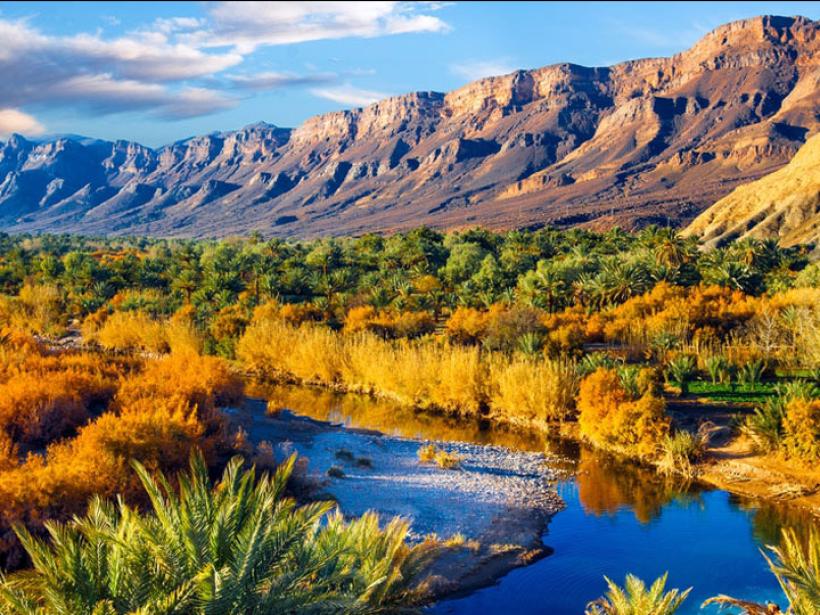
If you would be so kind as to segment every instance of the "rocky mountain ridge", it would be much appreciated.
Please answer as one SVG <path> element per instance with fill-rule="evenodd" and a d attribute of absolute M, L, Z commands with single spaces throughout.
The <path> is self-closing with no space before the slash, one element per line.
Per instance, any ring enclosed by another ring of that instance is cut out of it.
<path fill-rule="evenodd" d="M 363 108 L 314 116 L 293 130 L 261 122 L 235 131 L 196 137 L 156 149 L 125 141 L 112 142 L 64 137 L 39 143 L 14 136 L 0 146 L 0 228 L 5 230 L 193 236 L 221 236 L 258 230 L 264 234 L 296 237 L 405 229 L 422 224 L 448 229 L 480 224 L 497 229 L 541 225 L 638 226 L 650 223 L 683 224 L 741 184 L 761 177 L 785 165 L 820 124 L 820 45 L 816 20 L 766 16 L 727 24 L 711 32 L 690 49 L 669 58 L 642 59 L 600 68 L 561 64 L 478 80 L 450 93 L 418 92 L 389 98 Z"/>

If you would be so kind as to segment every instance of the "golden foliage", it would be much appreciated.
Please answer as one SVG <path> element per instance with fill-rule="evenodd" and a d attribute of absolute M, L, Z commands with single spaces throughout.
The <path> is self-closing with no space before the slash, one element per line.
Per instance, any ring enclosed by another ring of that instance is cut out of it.
<path fill-rule="evenodd" d="M 113 394 L 115 388 L 112 382 L 97 374 L 90 374 L 69 369 L 64 371 L 51 372 L 46 381 L 38 373 L 21 373 L 0 386 L 0 428 L 13 442 L 31 446 L 42 445 L 66 434 L 89 419 L 91 406 L 96 403 L 105 403 Z"/>
<path fill-rule="evenodd" d="M 489 313 L 472 308 L 464 307 L 458 307 L 452 314 L 447 321 L 445 326 L 447 335 L 451 341 L 461 344 L 475 344 L 479 343 L 486 333 L 490 318 Z"/>
<path fill-rule="evenodd" d="M 544 360 L 514 359 L 509 361 L 497 361 L 493 368 L 493 381 L 494 385 L 491 401 L 493 413 L 505 419 L 514 421 L 521 420 L 525 422 L 536 421 L 541 423 L 569 418 L 573 411 L 580 378 L 575 363 L 566 359 Z"/>
<path fill-rule="evenodd" d="M 637 400 L 632 400 L 624 388 L 616 371 L 600 367 L 581 382 L 577 402 L 579 413 L 579 429 L 582 436 L 596 446 L 614 450 L 620 453 L 641 458 L 650 458 L 656 456 L 663 438 L 669 433 L 670 418 L 665 414 L 665 401 L 648 390 Z"/>
<path fill-rule="evenodd" d="M 139 491 L 127 464 L 136 458 L 152 469 L 176 470 L 184 466 L 193 447 L 202 449 L 210 460 L 222 455 L 230 445 L 222 417 L 214 409 L 238 401 L 242 395 L 242 383 L 221 360 L 189 353 L 175 354 L 144 364 L 136 359 L 75 352 L 47 352 L 25 335 L 9 335 L 0 348 L 0 544 L 0 558 L 13 567 L 18 563 L 16 542 L 9 527 L 19 521 L 36 530 L 44 521 L 82 512 L 91 494 L 110 496 L 121 492 L 127 497 Z M 21 461 L 18 454 L 34 447 L 46 447 L 43 455 L 31 453 Z M 75 438 L 58 440 L 76 430 Z M 94 420 L 94 414 L 107 406 L 107 410 Z"/>
<path fill-rule="evenodd" d="M 139 311 L 121 311 L 112 313 L 96 331 L 89 327 L 83 329 L 84 336 L 90 341 L 97 341 L 103 348 L 121 350 L 138 350 L 159 353 L 168 352 L 168 345 L 162 323 Z"/>
<path fill-rule="evenodd" d="M 783 447 L 787 455 L 798 458 L 806 462 L 817 463 L 820 459 L 820 399 L 806 399 L 796 396 L 787 403 L 783 424 L 784 435 L 783 442 Z"/>
<path fill-rule="evenodd" d="M 60 291 L 56 286 L 48 284 L 30 284 L 26 283 L 21 288 L 17 297 L 10 297 L 0 294 L 0 321 L 12 327 L 23 331 L 51 335 L 56 335 L 63 332 L 66 324 L 66 318 L 62 295 Z"/>
<path fill-rule="evenodd" d="M 382 310 L 378 312 L 371 306 L 358 306 L 350 309 L 345 319 L 345 333 L 371 332 L 385 339 L 406 338 L 413 338 L 435 331 L 435 321 L 429 313 L 422 311 L 408 311 L 394 312 Z"/>

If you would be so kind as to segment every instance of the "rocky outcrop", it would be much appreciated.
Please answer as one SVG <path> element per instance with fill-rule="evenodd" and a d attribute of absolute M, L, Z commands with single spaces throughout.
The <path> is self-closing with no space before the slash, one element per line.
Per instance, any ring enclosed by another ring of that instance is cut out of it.
<path fill-rule="evenodd" d="M 820 247 L 820 133 L 810 138 L 788 165 L 756 181 L 739 187 L 700 214 L 684 232 L 688 235 L 697 235 L 702 237 L 707 247 L 716 247 L 733 240 L 748 237 L 778 240 L 781 245 L 810 244 Z"/>
<path fill-rule="evenodd" d="M 653 222 L 684 224 L 738 186 L 763 177 L 785 165 L 820 124 L 820 61 L 817 22 L 808 19 L 766 16 L 727 24 L 713 31 L 688 50 L 668 58 L 643 59 L 600 68 L 562 64 L 482 79 L 449 93 L 419 92 L 389 98 L 366 107 L 316 116 L 292 130 L 261 123 L 240 130 L 197 137 L 154 150 L 134 143 L 65 138 L 37 144 L 16 136 L 0 146 L 0 228 L 13 231 L 122 232 L 177 236 L 225 235 L 257 230 L 270 235 L 309 236 L 396 230 L 424 224 L 444 228 L 481 224 L 497 229 L 541 224 L 636 227 Z"/>

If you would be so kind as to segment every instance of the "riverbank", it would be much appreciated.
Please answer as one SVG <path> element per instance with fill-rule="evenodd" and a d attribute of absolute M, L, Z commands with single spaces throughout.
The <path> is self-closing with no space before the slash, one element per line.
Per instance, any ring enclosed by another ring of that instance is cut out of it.
<path fill-rule="evenodd" d="M 249 398 L 242 407 L 226 410 L 232 421 L 244 429 L 250 443 L 272 443 L 274 456 L 280 459 L 295 451 L 305 460 L 304 473 L 298 480 L 310 491 L 310 498 L 335 500 L 345 515 L 356 516 L 373 509 L 386 517 L 397 515 L 411 519 L 415 538 L 434 533 L 454 546 L 431 570 L 431 590 L 435 597 L 470 591 L 493 582 L 513 568 L 529 564 L 549 554 L 542 537 L 552 516 L 564 507 L 555 489 L 556 482 L 568 476 L 557 469 L 564 461 L 548 453 L 513 451 L 507 447 L 438 440 L 434 445 L 459 459 L 457 469 L 446 469 L 419 460 L 418 450 L 430 441 L 388 435 L 372 430 L 350 428 L 281 411 L 270 414 L 264 401 Z"/>
<path fill-rule="evenodd" d="M 745 497 L 775 502 L 789 502 L 820 517 L 820 472 L 797 466 L 775 456 L 756 453 L 747 439 L 737 432 L 734 426 L 736 415 L 751 411 L 750 407 L 737 405 L 711 404 L 694 397 L 683 399 L 669 397 L 668 411 L 675 427 L 696 431 L 701 423 L 708 422 L 711 426 L 711 435 L 701 458 L 692 464 L 692 476 L 683 477 Z M 519 448 L 521 439 L 528 431 L 537 436 L 532 444 L 539 438 L 559 438 L 575 443 L 581 442 L 577 423 L 572 421 L 549 423 L 532 420 L 528 421 L 502 414 L 489 414 L 483 420 L 511 431 L 510 438 Z M 407 413 L 402 415 L 402 421 L 410 424 L 410 430 L 401 430 L 410 434 L 413 425 L 420 417 L 426 424 L 439 422 L 443 429 L 447 423 L 463 424 L 464 417 L 440 411 L 407 407 Z M 366 399 L 383 400 L 402 405 L 400 401 L 391 396 L 371 391 L 365 393 L 349 390 L 338 384 L 331 386 L 316 381 L 307 388 L 359 400 Z M 656 472 L 660 470 L 653 464 L 645 463 Z M 286 400 L 281 406 L 287 407 Z"/>
<path fill-rule="evenodd" d="M 693 396 L 683 400 L 674 400 L 669 404 L 668 412 L 677 426 L 695 431 L 700 423 L 708 422 L 712 427 L 712 436 L 702 457 L 694 466 L 695 478 L 703 483 L 744 497 L 774 502 L 785 502 L 808 511 L 816 517 L 820 517 L 820 468 L 810 468 L 803 464 L 785 459 L 777 454 L 763 454 L 756 451 L 752 441 L 735 429 L 736 417 L 752 411 L 752 405 L 711 403 Z"/>

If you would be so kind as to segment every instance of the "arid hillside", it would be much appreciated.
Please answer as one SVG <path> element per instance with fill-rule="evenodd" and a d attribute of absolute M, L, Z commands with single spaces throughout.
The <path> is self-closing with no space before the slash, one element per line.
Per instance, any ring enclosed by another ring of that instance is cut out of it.
<path fill-rule="evenodd" d="M 258 230 L 265 235 L 302 237 L 404 229 L 422 224 L 447 229 L 479 224 L 498 229 L 542 225 L 606 227 L 616 224 L 629 228 L 655 223 L 684 224 L 739 185 L 761 178 L 786 164 L 818 126 L 820 66 L 818 23 L 807 18 L 766 16 L 727 24 L 711 32 L 690 49 L 672 57 L 637 60 L 602 68 L 562 64 L 483 79 L 449 93 L 417 92 L 383 100 L 367 107 L 313 117 L 294 130 L 262 123 L 232 132 L 197 137 L 154 150 L 135 143 L 66 138 L 37 143 L 15 136 L 0 146 L 0 228 L 5 230 L 193 236 L 221 236 Z"/>
<path fill-rule="evenodd" d="M 812 136 L 786 166 L 756 181 L 739 187 L 698 216 L 684 232 L 702 236 L 708 246 L 713 247 L 735 239 L 747 237 L 776 239 L 784 246 L 805 243 L 820 244 L 820 135 Z"/>

